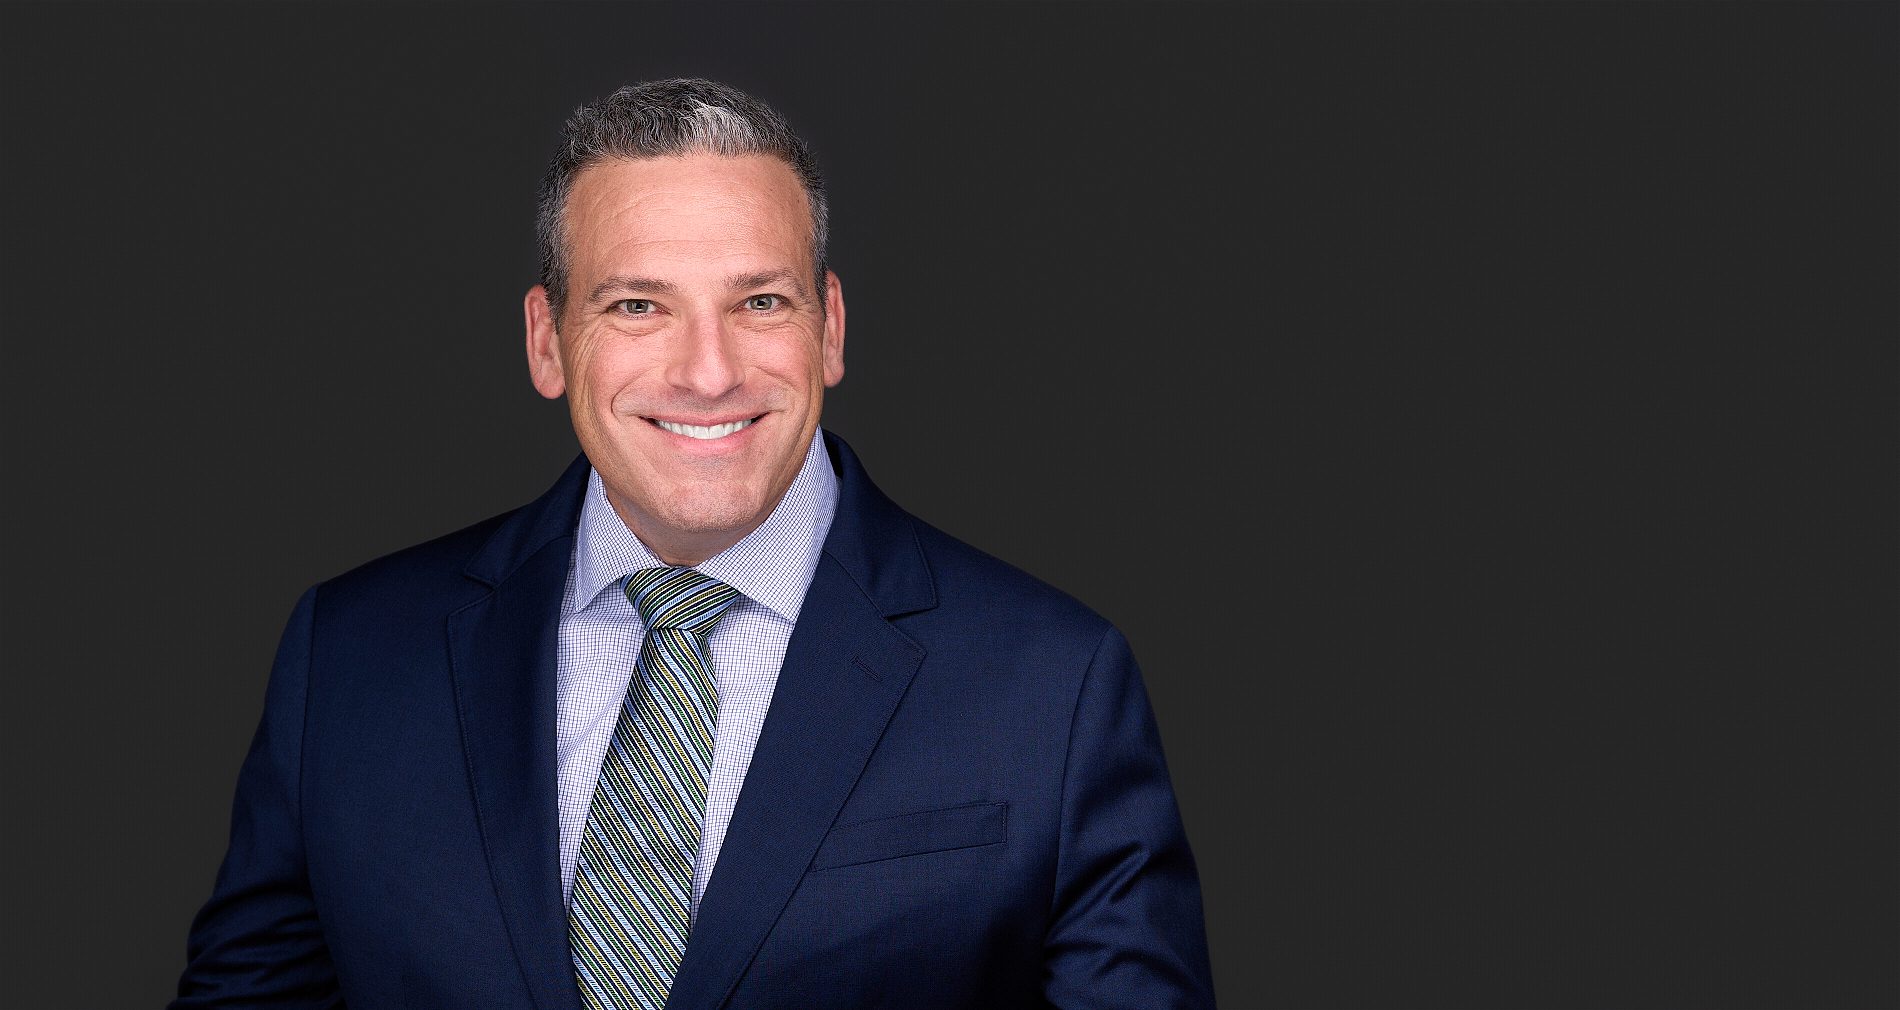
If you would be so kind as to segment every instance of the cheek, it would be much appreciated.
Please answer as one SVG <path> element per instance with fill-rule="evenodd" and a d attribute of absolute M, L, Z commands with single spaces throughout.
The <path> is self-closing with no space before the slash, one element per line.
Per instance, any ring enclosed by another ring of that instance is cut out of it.
<path fill-rule="evenodd" d="M 594 342 L 584 337 L 564 342 L 561 356 L 562 366 L 569 389 L 569 396 L 585 395 L 591 378 L 589 371 L 594 361 Z"/>
<path fill-rule="evenodd" d="M 822 388 L 826 367 L 821 347 L 807 337 L 797 340 L 778 343 L 759 362 L 760 369 L 770 374 L 786 385 L 802 390 Z"/>
<path fill-rule="evenodd" d="M 632 382 L 632 378 L 637 372 L 633 362 L 623 360 L 599 341 L 587 341 L 576 347 L 569 366 L 570 396 L 578 392 L 581 401 L 598 410 L 611 410 L 617 397 Z"/>

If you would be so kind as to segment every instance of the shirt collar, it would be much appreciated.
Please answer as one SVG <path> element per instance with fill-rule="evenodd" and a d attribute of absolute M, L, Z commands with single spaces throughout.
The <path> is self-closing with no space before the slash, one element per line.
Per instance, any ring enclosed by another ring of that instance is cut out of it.
<path fill-rule="evenodd" d="M 757 528 L 724 551 L 693 567 L 704 574 L 722 581 L 791 624 L 795 622 L 836 509 L 838 482 L 822 443 L 822 431 L 816 431 L 800 469 L 771 515 Z M 592 469 L 579 519 L 571 593 L 563 608 L 568 615 L 591 606 L 603 592 L 637 570 L 665 565 L 624 523 L 608 501 L 599 472 Z"/>

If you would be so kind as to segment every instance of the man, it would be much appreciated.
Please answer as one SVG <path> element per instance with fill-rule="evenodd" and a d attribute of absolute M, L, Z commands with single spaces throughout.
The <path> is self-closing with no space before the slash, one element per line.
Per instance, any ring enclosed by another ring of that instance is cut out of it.
<path fill-rule="evenodd" d="M 1082 605 L 906 515 L 872 485 L 849 447 L 818 428 L 823 391 L 844 376 L 845 298 L 825 263 L 826 197 L 807 148 L 771 108 L 722 84 L 680 79 L 631 87 L 576 113 L 541 192 L 542 281 L 524 300 L 530 373 L 543 396 L 566 396 L 584 456 L 536 503 L 317 585 L 299 601 L 282 641 L 258 734 L 240 777 L 229 850 L 212 897 L 194 925 L 177 1007 L 346 1004 L 352 1007 L 1210 1007 L 1199 889 L 1140 678 L 1122 636 Z"/>

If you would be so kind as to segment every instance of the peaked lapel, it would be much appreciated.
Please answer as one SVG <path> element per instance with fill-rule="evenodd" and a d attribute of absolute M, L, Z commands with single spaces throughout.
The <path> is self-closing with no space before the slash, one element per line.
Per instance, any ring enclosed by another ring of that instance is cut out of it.
<path fill-rule="evenodd" d="M 849 447 L 827 432 L 826 445 L 840 476 L 839 504 L 823 552 L 800 612 L 747 775 L 667 1004 L 671 1010 L 712 1010 L 725 1002 L 789 900 L 844 803 L 925 655 L 921 648 L 887 619 L 935 606 L 935 587 L 909 518 L 871 484 Z"/>
<path fill-rule="evenodd" d="M 568 950 L 567 919 L 560 883 L 556 711 L 556 668 L 560 608 L 588 467 L 585 457 L 579 458 L 543 497 L 506 518 L 464 572 L 492 589 L 487 595 L 450 615 L 447 624 L 450 659 L 463 741 L 484 849 L 514 952 L 538 1010 L 579 1010 L 580 1003 Z"/>

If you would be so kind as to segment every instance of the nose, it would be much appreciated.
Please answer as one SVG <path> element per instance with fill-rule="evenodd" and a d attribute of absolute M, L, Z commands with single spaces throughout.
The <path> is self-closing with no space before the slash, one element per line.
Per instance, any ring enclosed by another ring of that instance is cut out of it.
<path fill-rule="evenodd" d="M 734 335 L 721 317 L 694 317 L 678 330 L 670 348 L 671 355 L 666 376 L 671 385 L 698 398 L 710 400 L 720 398 L 742 384 L 744 375 Z"/>

